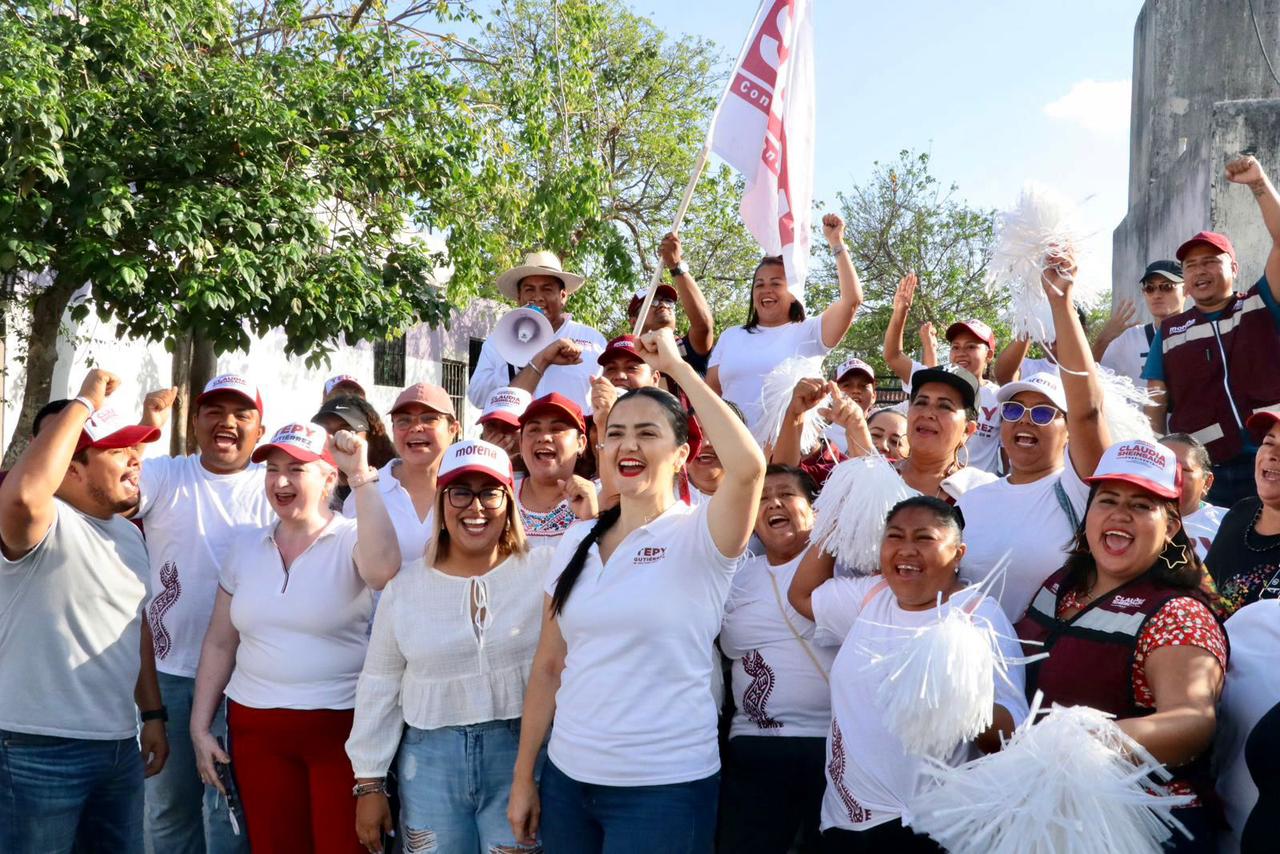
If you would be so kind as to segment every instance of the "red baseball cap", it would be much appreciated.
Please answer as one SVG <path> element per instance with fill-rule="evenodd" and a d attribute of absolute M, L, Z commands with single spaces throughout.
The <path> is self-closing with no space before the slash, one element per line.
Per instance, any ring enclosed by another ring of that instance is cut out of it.
<path fill-rule="evenodd" d="M 412 404 L 420 404 L 434 411 L 451 416 L 456 417 L 452 400 L 446 390 L 439 386 L 428 383 L 418 383 L 403 390 L 397 398 L 390 410 L 390 414 L 394 415 L 400 410 Z"/>
<path fill-rule="evenodd" d="M 462 440 L 448 447 L 442 457 L 437 476 L 437 489 L 442 489 L 465 474 L 472 473 L 480 473 L 490 477 L 507 487 L 514 488 L 512 468 L 508 454 L 497 446 L 487 442 L 475 440 Z"/>
<path fill-rule="evenodd" d="M 678 293 L 672 286 L 663 284 L 657 287 L 654 299 L 657 300 L 661 299 L 673 302 L 678 302 Z M 628 316 L 636 314 L 639 310 L 649 290 L 645 289 L 634 294 L 629 303 L 628 308 Z"/>
<path fill-rule="evenodd" d="M 996 352 L 996 339 L 993 331 L 989 325 L 979 320 L 971 320 L 955 322 L 948 327 L 945 334 L 946 339 L 950 341 L 961 332 L 967 331 L 987 345 L 992 352 Z"/>
<path fill-rule="evenodd" d="M 215 394 L 224 392 L 237 395 L 254 405 L 261 415 L 263 414 L 263 401 L 258 387 L 243 377 L 235 374 L 225 374 L 212 378 L 197 397 L 195 403 L 197 408 L 208 398 Z"/>
<path fill-rule="evenodd" d="M 105 407 L 92 413 L 84 425 L 76 446 L 76 452 L 89 448 L 98 449 L 119 449 L 155 441 L 160 435 L 160 430 L 154 427 L 138 424 L 113 408 Z"/>
<path fill-rule="evenodd" d="M 277 430 L 269 443 L 260 446 L 254 450 L 251 459 L 254 463 L 260 463 L 275 449 L 283 451 L 294 459 L 304 463 L 323 460 L 332 465 L 337 465 L 327 447 L 328 434 L 322 427 L 313 423 L 296 423 L 284 426 Z"/>
<path fill-rule="evenodd" d="M 1201 231 L 1185 242 L 1178 249 L 1175 256 L 1180 263 L 1188 251 L 1198 245 L 1207 245 L 1214 248 L 1220 253 L 1227 253 L 1233 261 L 1237 260 L 1234 248 L 1231 242 L 1224 234 L 1208 231 Z"/>
<path fill-rule="evenodd" d="M 1280 411 L 1266 410 L 1254 412 L 1246 421 L 1246 426 L 1255 441 L 1260 443 L 1275 425 L 1280 423 Z"/>
<path fill-rule="evenodd" d="M 598 364 L 604 365 L 613 358 L 619 355 L 626 355 L 638 361 L 644 361 L 637 353 L 637 340 L 635 336 L 627 334 L 615 338 L 609 342 L 606 348 L 597 359 Z"/>
<path fill-rule="evenodd" d="M 1093 484 L 1105 481 L 1120 481 L 1130 483 L 1166 499 L 1177 499 L 1181 496 L 1182 482 L 1181 466 L 1173 451 L 1162 445 L 1156 445 L 1140 440 L 1132 440 L 1113 444 L 1105 451 L 1092 476 L 1084 479 L 1086 483 Z"/>
<path fill-rule="evenodd" d="M 512 427 L 518 427 L 520 416 L 526 409 L 531 399 L 531 394 L 523 389 L 509 386 L 496 389 L 490 396 L 481 415 L 477 420 L 477 424 L 484 424 L 494 422 L 505 424 Z"/>
<path fill-rule="evenodd" d="M 519 422 L 522 429 L 535 415 L 551 412 L 556 412 L 566 415 L 582 433 L 586 434 L 586 424 L 581 408 L 571 400 L 563 395 L 553 392 L 531 402 L 520 417 Z"/>

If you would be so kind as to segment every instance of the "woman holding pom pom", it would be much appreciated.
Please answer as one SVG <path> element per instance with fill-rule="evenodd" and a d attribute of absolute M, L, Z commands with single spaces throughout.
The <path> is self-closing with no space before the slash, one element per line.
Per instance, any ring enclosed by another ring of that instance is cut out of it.
<path fill-rule="evenodd" d="M 919 749 L 918 735 L 959 734 L 944 746 L 932 745 L 927 753 L 950 764 L 959 764 L 978 750 L 990 752 L 1028 713 L 1014 632 L 996 603 L 960 578 L 963 519 L 951 505 L 933 496 L 915 496 L 899 502 L 888 514 L 881 547 L 878 576 L 833 577 L 835 559 L 818 548 L 810 549 L 802 560 L 787 597 L 797 612 L 815 622 L 818 633 L 841 643 L 831 671 L 832 722 L 827 745 L 827 785 L 820 818 L 826 852 L 935 852 L 943 849 L 909 829 L 910 813 L 906 805 L 915 793 L 925 758 L 911 752 L 903 734 Z M 892 662 L 913 652 L 924 652 L 930 640 L 944 640 L 921 667 L 890 667 L 889 672 L 868 663 Z M 952 640 L 977 641 L 984 654 L 966 656 L 967 661 L 945 661 Z M 933 628 L 963 623 L 960 633 L 928 638 Z M 945 666 L 947 679 L 922 679 Z M 971 666 L 975 661 L 990 665 L 981 673 Z M 972 689 L 955 694 L 951 689 L 963 685 Z"/>
<path fill-rule="evenodd" d="M 1085 515 L 1066 565 L 1045 582 L 1017 627 L 1030 652 L 1048 652 L 1048 658 L 1028 668 L 1028 691 L 1043 691 L 1045 705 L 1088 706 L 1116 716 L 1119 728 L 1173 773 L 1170 794 L 1203 795 L 1211 791 L 1207 754 L 1215 733 L 1215 706 L 1222 689 L 1228 653 L 1224 633 L 1200 590 L 1203 568 L 1183 529 L 1179 513 L 1180 465 L 1170 449 L 1136 440 L 1115 444 L 1106 451 L 1089 482 L 1092 487 Z M 1174 837 L 1172 851 L 1213 851 L 1208 811 L 1198 799 L 1173 812 L 1196 838 Z"/>

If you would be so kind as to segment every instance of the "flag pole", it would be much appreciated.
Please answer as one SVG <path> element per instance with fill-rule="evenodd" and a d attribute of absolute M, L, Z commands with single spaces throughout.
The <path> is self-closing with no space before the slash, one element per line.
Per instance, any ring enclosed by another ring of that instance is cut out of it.
<path fill-rule="evenodd" d="M 673 221 L 671 232 L 678 233 L 698 182 L 711 153 L 713 136 L 720 111 L 731 86 L 736 72 L 741 66 L 753 37 L 759 29 L 761 21 L 772 0 L 763 0 L 731 70 L 727 81 L 708 122 L 704 143 L 683 193 Z M 663 272 L 662 264 L 657 263 L 649 282 L 646 295 L 638 311 L 632 334 L 639 336 L 642 332 Z"/>

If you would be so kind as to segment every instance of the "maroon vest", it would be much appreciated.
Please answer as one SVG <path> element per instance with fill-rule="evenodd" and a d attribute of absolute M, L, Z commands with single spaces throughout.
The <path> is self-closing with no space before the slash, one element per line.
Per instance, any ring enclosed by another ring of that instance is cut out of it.
<path fill-rule="evenodd" d="M 1257 410 L 1275 408 L 1280 400 L 1280 329 L 1258 290 L 1269 286 L 1265 278 L 1246 294 L 1237 293 L 1215 322 L 1210 320 L 1196 307 L 1164 320 L 1161 325 L 1165 385 L 1167 389 L 1170 432 L 1187 432 L 1206 445 L 1214 463 L 1222 463 L 1241 453 L 1244 447 L 1244 422 Z"/>

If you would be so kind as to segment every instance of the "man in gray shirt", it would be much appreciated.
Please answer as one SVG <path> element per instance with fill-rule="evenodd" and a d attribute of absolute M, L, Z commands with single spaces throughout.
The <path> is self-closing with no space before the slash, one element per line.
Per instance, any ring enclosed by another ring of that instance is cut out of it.
<path fill-rule="evenodd" d="M 141 444 L 156 440 L 160 431 L 134 422 L 102 405 L 120 381 L 107 371 L 92 370 L 76 398 L 44 422 L 39 433 L 0 486 L 0 770 L 0 850 L 10 854 L 69 852 L 75 847 L 131 854 L 143 852 L 143 778 L 161 770 L 168 752 L 150 634 L 142 614 L 148 574 L 147 552 L 138 529 L 120 515 L 138 504 Z M 135 711 L 143 712 L 140 752 Z"/>

